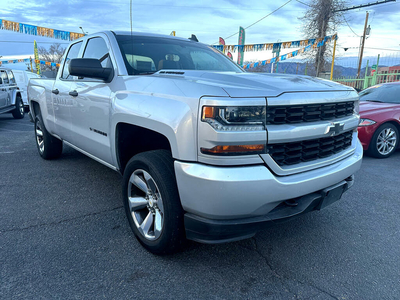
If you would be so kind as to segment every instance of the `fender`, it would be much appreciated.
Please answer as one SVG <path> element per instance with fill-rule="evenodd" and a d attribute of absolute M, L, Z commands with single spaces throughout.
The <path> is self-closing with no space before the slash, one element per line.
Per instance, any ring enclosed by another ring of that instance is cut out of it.
<path fill-rule="evenodd" d="M 31 79 L 28 88 L 28 96 L 29 106 L 33 120 L 35 117 L 35 112 L 31 101 L 39 103 L 40 111 L 43 121 L 44 125 L 48 131 L 52 134 L 54 133 L 54 117 L 53 108 L 51 100 L 51 92 L 46 91 L 46 86 L 35 85 L 34 79 Z M 51 90 L 52 86 L 52 82 L 48 81 L 44 81 L 45 84 L 48 85 L 47 89 Z"/>
<path fill-rule="evenodd" d="M 110 133 L 112 156 L 116 158 L 115 131 L 118 123 L 125 123 L 134 125 L 157 132 L 165 136 L 168 140 L 170 144 L 173 157 L 180 160 L 193 161 L 197 161 L 197 142 L 196 138 L 197 134 L 197 130 L 196 115 L 191 107 L 183 101 L 179 101 L 179 97 L 171 96 L 168 100 L 167 95 L 136 94 L 127 91 L 117 93 L 112 99 L 111 128 Z M 192 102 L 197 104 L 197 100 Z"/>

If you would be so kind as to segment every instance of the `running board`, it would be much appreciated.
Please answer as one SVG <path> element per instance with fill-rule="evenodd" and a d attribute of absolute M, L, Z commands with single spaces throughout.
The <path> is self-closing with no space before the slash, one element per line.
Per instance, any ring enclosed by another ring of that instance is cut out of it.
<path fill-rule="evenodd" d="M 64 140 L 63 141 L 64 143 L 74 149 L 89 157 L 98 162 L 110 168 L 115 171 L 119 172 L 119 169 L 110 164 L 95 156 L 87 152 L 72 144 Z"/>

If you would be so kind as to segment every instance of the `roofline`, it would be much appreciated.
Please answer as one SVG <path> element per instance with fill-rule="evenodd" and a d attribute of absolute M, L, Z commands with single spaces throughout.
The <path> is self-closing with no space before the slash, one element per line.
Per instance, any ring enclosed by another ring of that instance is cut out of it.
<path fill-rule="evenodd" d="M 108 36 L 113 35 L 111 36 L 122 35 L 131 35 L 137 37 L 153 37 L 158 38 L 171 39 L 183 41 L 188 42 L 198 43 L 188 38 L 176 37 L 177 36 L 166 35 L 154 33 L 140 32 L 120 31 L 104 30 L 106 31 L 101 31 L 89 34 L 82 37 L 73 41 L 74 42 L 80 41 L 91 37 L 91 36 L 95 36 L 100 34 L 104 34 Z M 208 46 L 210 46 L 209 45 L 202 43 L 200 43 Z"/>

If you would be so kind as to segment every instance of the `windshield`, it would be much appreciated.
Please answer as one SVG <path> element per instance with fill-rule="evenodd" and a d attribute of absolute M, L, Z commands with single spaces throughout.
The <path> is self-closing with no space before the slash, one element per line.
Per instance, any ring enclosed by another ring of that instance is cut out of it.
<path fill-rule="evenodd" d="M 360 100 L 365 101 L 381 102 L 388 103 L 393 103 L 400 104 L 400 84 L 386 84 L 382 85 L 377 85 L 369 88 L 359 93 L 360 99 Z"/>
<path fill-rule="evenodd" d="M 150 37 L 123 35 L 116 35 L 117 40 L 121 50 L 128 73 L 130 75 L 151 74 L 162 69 L 191 70 L 205 70 L 235 72 L 245 72 L 227 57 L 214 48 L 197 42 L 174 39 L 155 37 Z"/>

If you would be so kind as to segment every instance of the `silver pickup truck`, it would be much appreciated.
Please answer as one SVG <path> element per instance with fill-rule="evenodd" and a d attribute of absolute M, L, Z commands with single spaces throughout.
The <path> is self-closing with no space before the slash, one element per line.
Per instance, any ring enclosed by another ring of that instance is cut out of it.
<path fill-rule="evenodd" d="M 123 199 L 130 226 L 141 244 L 150 251 L 158 254 L 176 251 L 186 239 L 207 243 L 227 242 L 251 237 L 262 227 L 314 210 L 319 210 L 340 199 L 343 193 L 353 185 L 354 174 L 361 166 L 362 148 L 357 136 L 359 97 L 353 89 L 333 82 L 304 76 L 247 73 L 220 52 L 196 40 L 151 34 L 109 31 L 86 36 L 75 41 L 69 46 L 55 80 L 31 79 L 28 88 L 29 105 L 35 124 L 35 138 L 40 156 L 45 159 L 59 158 L 64 143 L 123 175 Z"/>

